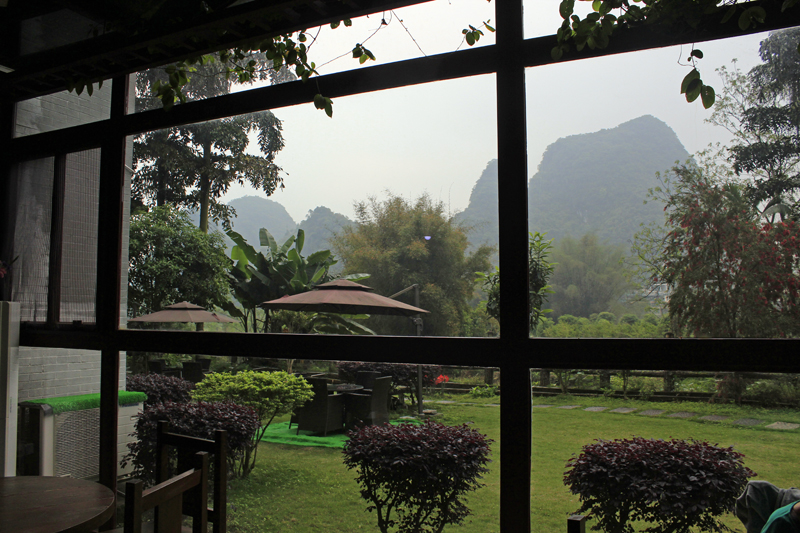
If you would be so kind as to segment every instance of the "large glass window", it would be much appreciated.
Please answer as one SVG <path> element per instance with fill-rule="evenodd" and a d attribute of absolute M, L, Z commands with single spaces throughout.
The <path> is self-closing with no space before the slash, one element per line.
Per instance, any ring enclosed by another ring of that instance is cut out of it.
<path fill-rule="evenodd" d="M 326 325 L 307 322 L 314 316 L 272 310 L 266 323 L 258 303 L 309 290 L 323 281 L 344 275 L 375 290 L 375 294 L 428 311 L 420 319 L 397 315 L 391 304 L 363 311 L 366 330 L 353 329 L 348 331 L 406 335 L 481 336 L 496 335 L 498 327 L 480 304 L 476 272 L 490 271 L 497 262 L 497 167 L 493 76 L 483 76 L 335 99 L 333 121 L 309 104 L 148 133 L 135 139 L 129 285 L 129 318 L 160 310 L 165 305 L 186 300 L 210 309 L 218 305 L 240 319 L 244 331 L 332 332 Z M 207 225 L 212 246 L 222 245 L 221 277 L 212 276 L 197 260 L 212 254 L 177 255 L 188 249 L 166 244 L 167 236 L 156 228 L 161 224 L 193 234 Z M 252 257 L 246 266 L 232 249 L 245 243 L 273 262 L 254 273 Z M 152 265 L 171 256 L 174 262 L 189 261 L 171 276 L 156 277 Z M 310 262 L 305 280 L 288 283 L 296 269 L 291 249 Z M 234 268 L 238 285 L 229 296 L 224 257 L 233 255 L 241 269 Z M 259 233 L 263 227 L 278 246 L 273 252 Z M 212 278 L 219 280 L 217 295 L 209 293 Z M 313 279 L 317 268 L 328 270 L 326 276 Z M 218 237 L 229 226 L 237 235 Z M 303 229 L 303 243 L 292 243 Z M 190 213 L 180 224 L 180 209 Z M 268 287 L 259 281 L 262 275 L 269 279 Z"/>
<path fill-rule="evenodd" d="M 793 257 L 792 243 L 776 231 L 794 231 L 787 212 L 780 214 L 770 206 L 781 202 L 765 190 L 797 166 L 797 158 L 774 156 L 769 170 L 754 163 L 753 145 L 778 146 L 784 133 L 768 130 L 747 117 L 773 104 L 757 96 L 761 90 L 748 76 L 767 65 L 759 56 L 759 44 L 784 37 L 762 34 L 696 46 L 704 50 L 704 59 L 695 61 L 704 82 L 716 90 L 716 105 L 706 110 L 699 99 L 690 104 L 680 92 L 681 80 L 692 71 L 688 45 L 529 69 L 526 81 L 528 93 L 529 223 L 531 231 L 545 234 L 543 241 L 551 243 L 544 261 L 553 267 L 543 309 L 550 309 L 533 335 L 548 337 L 660 337 L 667 336 L 766 337 L 793 336 L 791 296 L 795 267 L 785 266 L 785 259 Z M 780 192 L 788 210 L 798 192 L 790 187 Z M 775 290 L 762 299 L 748 291 L 770 286 Z M 785 105 L 788 97 L 776 96 L 774 105 Z M 590 90 L 580 80 L 595 79 Z M 771 284 L 771 278 L 781 278 L 780 287 Z M 758 247 L 744 243 L 774 243 Z M 544 100 L 559 105 L 542 106 Z"/>
<path fill-rule="evenodd" d="M 637 468 L 635 476 L 650 476 L 664 481 L 661 489 L 669 499 L 678 493 L 670 483 L 679 478 L 683 463 L 690 453 L 645 457 L 664 443 L 640 446 L 638 457 L 629 461 L 612 461 L 640 439 L 695 441 L 695 445 L 733 447 L 734 452 L 744 454 L 740 461 L 756 478 L 782 488 L 794 486 L 792 475 L 784 466 L 799 446 L 796 375 L 757 373 L 725 373 L 688 371 L 582 370 L 569 369 L 551 370 L 534 369 L 533 425 L 532 521 L 549 530 L 566 529 L 566 517 L 578 511 L 582 502 L 564 481 L 569 461 L 583 452 L 586 447 L 606 443 L 607 453 L 587 451 L 589 465 L 607 468 L 604 474 L 610 478 L 626 475 L 625 468 Z M 734 513 L 724 513 L 718 518 L 729 527 L 742 530 L 742 523 Z M 730 475 L 733 468 L 718 471 L 714 462 L 704 475 L 713 477 Z M 687 477 L 684 489 L 694 487 Z M 620 490 L 616 495 L 621 498 L 630 493 Z M 648 462 L 665 470 L 648 468 Z M 546 378 L 551 386 L 541 386 Z M 597 522 L 589 520 L 587 529 Z M 614 509 L 623 508 L 620 502 Z"/>

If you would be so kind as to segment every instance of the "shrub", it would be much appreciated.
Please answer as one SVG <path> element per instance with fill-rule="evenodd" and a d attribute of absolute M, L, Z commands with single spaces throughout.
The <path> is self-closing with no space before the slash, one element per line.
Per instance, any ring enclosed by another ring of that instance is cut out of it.
<path fill-rule="evenodd" d="M 394 528 L 398 531 L 441 532 L 447 524 L 459 524 L 470 512 L 464 500 L 465 494 L 482 486 L 479 481 L 487 471 L 490 439 L 465 425 L 452 427 L 429 421 L 422 425 L 402 424 L 398 426 L 366 426 L 352 433 L 343 450 L 346 468 L 356 470 L 361 496 L 369 502 L 368 511 L 376 511 L 380 532 L 387 533 Z"/>
<path fill-rule="evenodd" d="M 602 312 L 598 314 L 598 319 L 601 320 L 606 320 L 612 323 L 616 323 L 616 317 L 613 313 L 609 312 Z"/>
<path fill-rule="evenodd" d="M 565 315 L 561 315 L 558 319 L 558 323 L 561 324 L 574 325 L 579 323 L 578 318 L 572 315 L 568 314 L 563 314 Z"/>
<path fill-rule="evenodd" d="M 282 371 L 266 372 L 243 371 L 235 374 L 227 373 L 216 373 L 210 374 L 197 384 L 192 394 L 194 399 L 209 402 L 228 401 L 251 408 L 255 411 L 261 425 L 255 439 L 247 446 L 243 460 L 237 463 L 239 470 L 232 470 L 237 477 L 246 477 L 255 466 L 258 447 L 258 443 L 269 425 L 276 416 L 289 414 L 312 398 L 313 394 L 311 385 L 301 377 L 292 375 Z"/>
<path fill-rule="evenodd" d="M 144 392 L 147 396 L 147 400 L 144 405 L 146 408 L 153 405 L 169 402 L 176 403 L 186 403 L 191 401 L 191 391 L 195 385 L 191 382 L 177 377 L 167 376 L 159 374 L 150 373 L 148 374 L 137 374 L 128 376 L 126 382 L 126 389 L 130 391 Z"/>
<path fill-rule="evenodd" d="M 392 393 L 400 386 L 408 387 L 408 393 L 416 405 L 417 365 L 397 363 L 368 363 L 339 361 L 338 370 L 343 379 L 354 381 L 358 371 L 370 371 L 379 372 L 383 376 L 392 376 Z M 435 380 L 441 373 L 441 367 L 437 365 L 422 365 L 423 379 L 423 386 L 429 387 L 435 384 Z"/>
<path fill-rule="evenodd" d="M 492 386 L 486 385 L 484 386 L 479 386 L 473 387 L 470 391 L 470 395 L 477 398 L 491 398 L 499 394 L 499 390 L 497 386 Z"/>
<path fill-rule="evenodd" d="M 619 320 L 619 324 L 627 324 L 631 325 L 635 324 L 639 322 L 639 318 L 634 314 L 625 314 L 621 316 Z"/>
<path fill-rule="evenodd" d="M 205 402 L 189 403 L 177 403 L 167 402 L 150 406 L 137 416 L 133 435 L 137 440 L 128 444 L 129 451 L 123 459 L 122 465 L 133 464 L 133 475 L 149 485 L 155 484 L 156 445 L 157 423 L 163 419 L 170 423 L 170 432 L 213 440 L 215 431 L 219 429 L 228 431 L 228 450 L 227 457 L 230 471 L 234 473 L 244 459 L 246 450 L 252 441 L 259 426 L 259 420 L 254 410 L 228 402 L 210 403 Z"/>
<path fill-rule="evenodd" d="M 754 472 L 743 465 L 743 454 L 734 451 L 732 447 L 725 448 L 694 440 L 660 440 L 637 437 L 609 441 L 599 440 L 583 447 L 582 452 L 568 461 L 564 481 L 573 494 L 579 495 L 582 504 L 577 513 L 588 513 L 598 521 L 592 529 L 613 533 L 630 533 L 634 531 L 631 522 L 638 520 L 658 524 L 646 530 L 653 533 L 688 533 L 691 528 L 696 527 L 703 531 L 732 531 L 715 517 L 733 510 L 735 501 Z"/>

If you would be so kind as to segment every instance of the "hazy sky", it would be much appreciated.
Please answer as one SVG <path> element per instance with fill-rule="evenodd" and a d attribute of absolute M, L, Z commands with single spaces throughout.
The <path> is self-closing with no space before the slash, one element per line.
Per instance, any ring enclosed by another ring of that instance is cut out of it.
<path fill-rule="evenodd" d="M 297 223 L 304 219 L 308 211 L 322 205 L 353 218 L 353 202 L 366 200 L 369 196 L 384 197 L 386 191 L 413 199 L 424 192 L 445 202 L 453 213 L 467 207 L 471 190 L 487 163 L 496 156 L 496 96 L 494 75 L 490 75 L 334 99 L 332 120 L 309 104 L 272 110 L 282 121 L 286 146 L 276 159 L 285 172 L 285 189 L 270 197 L 284 206 Z M 711 114 L 698 103 L 688 104 L 679 92 L 680 82 L 690 69 L 684 62 L 691 48 L 686 46 L 558 64 L 528 70 L 527 83 L 529 176 L 534 174 L 546 147 L 562 137 L 608 128 L 649 113 L 670 126 L 691 154 L 714 142 L 726 142 L 728 134 L 703 122 Z M 374 53 L 380 63 L 452 51 L 464 46 L 460 29 L 494 19 L 494 3 L 483 0 L 438 0 L 427 4 L 354 20 L 352 28 L 322 29 L 309 54 L 322 74 L 362 67 L 348 54 L 356 43 L 362 43 Z M 706 55 L 699 65 L 704 81 L 719 90 L 723 89 L 713 70 L 737 57 L 742 71 L 759 62 L 756 49 L 764 34 L 753 36 L 697 45 Z M 537 10 L 527 9 L 525 17 L 526 37 L 554 34 L 560 24 L 557 0 L 536 1 Z M 233 187 L 222 201 L 256 193 L 249 188 Z M 487 32 L 478 45 L 494 44 L 494 36 Z M 624 146 L 613 156 L 626 157 Z M 346 56 L 319 67 L 342 54 Z"/>

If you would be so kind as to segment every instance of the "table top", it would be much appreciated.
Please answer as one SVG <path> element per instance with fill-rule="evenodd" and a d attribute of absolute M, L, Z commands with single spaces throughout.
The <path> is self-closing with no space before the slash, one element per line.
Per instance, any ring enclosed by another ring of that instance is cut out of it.
<path fill-rule="evenodd" d="M 348 392 L 352 392 L 364 389 L 364 386 L 350 383 L 330 383 L 326 385 L 329 392 L 339 392 L 343 393 Z"/>
<path fill-rule="evenodd" d="M 114 515 L 115 501 L 113 491 L 97 482 L 63 477 L 21 476 L 0 478 L 0 533 L 83 533 L 96 529 Z"/>

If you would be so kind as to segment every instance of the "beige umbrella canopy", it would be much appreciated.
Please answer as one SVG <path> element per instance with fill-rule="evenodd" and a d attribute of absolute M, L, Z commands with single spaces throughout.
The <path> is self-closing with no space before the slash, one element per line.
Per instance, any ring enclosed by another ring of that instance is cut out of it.
<path fill-rule="evenodd" d="M 320 312 L 347 314 L 373 314 L 411 316 L 422 313 L 429 313 L 429 311 L 400 302 L 374 293 L 372 288 L 348 280 L 341 279 L 319 285 L 310 291 L 265 302 L 260 305 L 267 309 L 283 309 L 295 311 Z"/>
<path fill-rule="evenodd" d="M 131 322 L 153 322 L 166 323 L 171 322 L 204 323 L 214 322 L 221 323 L 232 323 L 237 321 L 229 317 L 212 312 L 206 311 L 203 307 L 187 302 L 181 302 L 166 307 L 164 310 L 134 318 L 129 320 Z"/>

